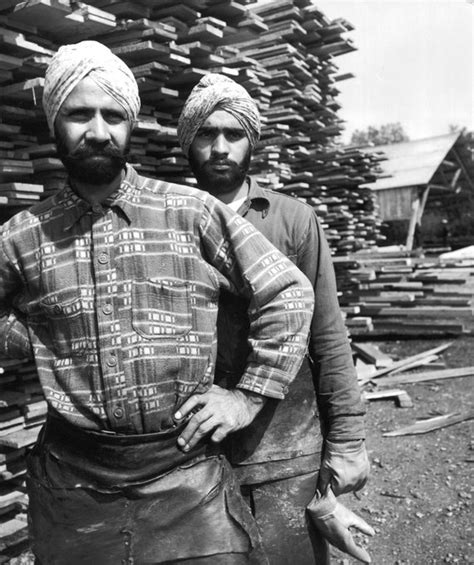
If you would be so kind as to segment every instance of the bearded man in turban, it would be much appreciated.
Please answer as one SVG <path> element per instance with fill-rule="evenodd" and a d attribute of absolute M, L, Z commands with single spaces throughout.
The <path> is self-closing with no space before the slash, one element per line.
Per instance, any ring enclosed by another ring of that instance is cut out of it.
<path fill-rule="evenodd" d="M 318 219 L 312 207 L 292 197 L 263 188 L 248 176 L 249 163 L 260 136 L 260 117 L 257 105 L 245 89 L 224 75 L 211 73 L 203 77 L 190 93 L 179 118 L 178 137 L 201 189 L 208 191 L 248 220 L 301 269 L 312 283 L 315 301 L 308 354 L 296 378 L 291 384 L 284 400 L 269 399 L 262 410 L 248 427 L 229 436 L 226 441 L 226 450 L 261 532 L 265 550 L 272 565 L 329 563 L 329 552 L 325 539 L 364 562 L 371 562 L 367 552 L 355 544 L 347 527 L 354 526 L 369 534 L 373 534 L 372 528 L 336 501 L 335 496 L 362 488 L 367 480 L 369 468 L 365 444 L 364 409 L 360 396 L 349 343 L 338 303 L 334 272 L 328 246 Z M 216 383 L 232 388 L 242 377 L 245 359 L 249 352 L 248 331 L 250 323 L 247 300 L 225 293 L 221 298 L 218 321 L 218 356 L 216 370 Z"/>
<path fill-rule="evenodd" d="M 29 522 L 32 548 L 39 564 L 61 564 L 178 563 L 221 564 L 266 563 L 252 516 L 237 487 L 229 464 L 215 447 L 227 434 L 249 425 L 268 398 L 281 398 L 300 367 L 305 351 L 313 303 L 311 285 L 293 264 L 248 223 L 209 194 L 195 189 L 142 177 L 126 162 L 131 133 L 140 108 L 137 84 L 129 68 L 102 44 L 88 41 L 61 47 L 46 71 L 43 103 L 48 123 L 69 176 L 66 185 L 57 194 L 13 217 L 1 227 L 0 276 L 0 354 L 35 361 L 48 407 L 47 421 L 28 459 Z M 216 356 L 216 325 L 219 295 L 226 290 L 249 302 L 251 350 L 240 382 L 230 391 L 213 384 Z"/>

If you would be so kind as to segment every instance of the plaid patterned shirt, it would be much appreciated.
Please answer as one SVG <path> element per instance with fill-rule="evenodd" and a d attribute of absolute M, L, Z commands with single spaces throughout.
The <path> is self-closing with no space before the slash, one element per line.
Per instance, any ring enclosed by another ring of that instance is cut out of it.
<path fill-rule="evenodd" d="M 306 347 L 313 302 L 312 287 L 299 270 L 241 217 L 203 191 L 140 177 L 130 166 L 120 188 L 101 205 L 92 206 L 67 187 L 54 196 L 10 219 L 2 228 L 0 256 L 0 352 L 13 357 L 34 356 L 47 403 L 71 422 L 85 428 L 140 434 L 163 430 L 173 425 L 172 414 L 190 395 L 207 391 L 213 383 L 216 355 L 216 324 L 218 297 L 223 289 L 249 298 L 250 336 L 251 354 L 238 387 L 274 398 L 283 398 L 301 363 Z"/>

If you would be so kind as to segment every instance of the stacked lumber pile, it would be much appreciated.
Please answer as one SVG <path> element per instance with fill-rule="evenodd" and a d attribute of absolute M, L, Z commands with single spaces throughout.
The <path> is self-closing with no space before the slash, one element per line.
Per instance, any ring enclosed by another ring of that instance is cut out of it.
<path fill-rule="evenodd" d="M 474 261 L 447 261 L 441 258 L 387 257 L 373 253 L 370 255 L 357 254 L 335 261 L 338 287 L 342 295 L 340 299 L 341 305 L 346 314 L 346 323 L 353 337 L 363 337 L 379 335 L 404 335 L 413 336 L 474 334 Z"/>
<path fill-rule="evenodd" d="M 45 420 L 47 408 L 37 377 L 36 369 L 32 363 L 24 360 L 14 360 L 0 359 L 0 522 L 0 562 L 4 562 L 4 558 L 18 554 L 29 543 L 25 510 L 27 505 L 24 482 L 26 471 L 25 453 L 35 442 L 42 424 Z"/>
<path fill-rule="evenodd" d="M 5 161 L 0 170 L 7 182 L 0 185 L 0 204 L 24 206 L 58 189 L 64 183 L 64 172 L 47 129 L 40 105 L 46 64 L 54 51 L 63 43 L 93 38 L 107 45 L 132 68 L 138 82 L 143 105 L 131 147 L 132 162 L 144 174 L 186 184 L 195 183 L 177 142 L 176 124 L 183 102 L 196 82 L 208 71 L 224 73 L 246 87 L 257 102 L 263 117 L 262 139 L 253 160 L 252 172 L 265 185 L 307 200 L 320 213 L 334 254 L 339 255 L 381 243 L 380 225 L 374 195 L 360 185 L 375 180 L 374 170 L 379 158 L 356 148 L 336 148 L 335 141 L 344 127 L 338 116 L 337 83 L 351 75 L 338 76 L 334 57 L 355 50 L 351 41 L 343 36 L 353 27 L 342 19 L 331 21 L 309 0 L 280 0 L 256 6 L 253 0 L 208 0 L 119 2 L 115 0 L 90 0 L 86 3 L 63 0 L 31 0 L 27 2 L 0 1 L 0 100 L 3 116 L 0 125 L 0 152 Z"/>
<path fill-rule="evenodd" d="M 265 125 L 259 149 L 253 161 L 253 171 L 262 184 L 307 200 L 318 211 L 334 254 L 339 255 L 362 248 L 371 247 L 382 241 L 377 207 L 373 193 L 359 186 L 375 178 L 374 171 L 381 156 L 367 154 L 356 148 L 337 148 L 333 140 L 342 132 L 342 124 L 337 115 L 337 82 L 344 77 L 338 77 L 333 57 L 354 50 L 353 44 L 342 36 L 353 28 L 343 19 L 329 21 L 323 13 L 308 0 L 279 0 L 252 8 L 252 13 L 260 17 L 269 30 L 255 37 L 242 39 L 239 33 L 235 34 L 233 44 L 241 53 L 231 59 L 234 65 L 239 59 L 247 65 L 238 70 L 250 72 L 249 62 L 253 60 L 259 64 L 252 69 L 260 84 L 256 91 L 262 95 L 270 94 L 269 102 L 263 101 L 260 106 Z"/>

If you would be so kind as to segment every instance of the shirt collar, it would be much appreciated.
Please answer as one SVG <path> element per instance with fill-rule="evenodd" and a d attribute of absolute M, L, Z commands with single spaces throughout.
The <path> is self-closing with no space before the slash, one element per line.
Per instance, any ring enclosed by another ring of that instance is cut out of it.
<path fill-rule="evenodd" d="M 266 190 L 259 185 L 253 177 L 248 177 L 249 185 L 249 189 L 246 201 L 241 206 L 238 211 L 239 215 L 245 216 L 250 208 L 261 211 L 264 218 L 267 214 L 270 206 L 270 201 L 267 195 Z"/>
<path fill-rule="evenodd" d="M 118 189 L 107 198 L 99 207 L 102 208 L 117 207 L 122 211 L 125 218 L 130 225 L 132 215 L 130 213 L 140 189 L 138 185 L 139 176 L 133 167 L 126 165 L 126 173 Z M 68 182 L 64 188 L 58 195 L 57 203 L 63 208 L 64 222 L 64 230 L 67 231 L 86 214 L 95 209 L 95 206 L 83 199 L 75 193 Z"/>

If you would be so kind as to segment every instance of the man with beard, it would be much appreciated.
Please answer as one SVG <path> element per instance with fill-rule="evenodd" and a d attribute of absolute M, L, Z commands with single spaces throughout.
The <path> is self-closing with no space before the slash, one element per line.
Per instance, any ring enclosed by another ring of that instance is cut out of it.
<path fill-rule="evenodd" d="M 338 304 L 334 272 L 327 243 L 314 211 L 309 205 L 283 194 L 261 188 L 255 181 L 247 176 L 252 152 L 257 144 L 260 132 L 260 120 L 258 108 L 245 89 L 225 76 L 211 73 L 202 78 L 189 95 L 178 121 L 178 137 L 200 188 L 209 192 L 238 212 L 255 226 L 299 267 L 314 285 L 315 305 L 308 356 L 284 400 L 270 399 L 249 427 L 228 437 L 226 450 L 261 531 L 265 549 L 272 565 L 329 563 L 329 551 L 324 537 L 341 549 L 366 562 L 371 561 L 366 551 L 356 546 L 347 527 L 353 525 L 371 535 L 374 531 L 358 517 L 343 507 L 333 496 L 363 488 L 367 479 L 369 467 L 365 444 L 364 414 L 348 340 Z M 221 299 L 218 320 L 218 356 L 215 382 L 232 388 L 241 377 L 249 347 L 247 338 L 250 325 L 247 300 L 224 293 Z M 320 533 L 306 520 L 306 506 Z"/>
<path fill-rule="evenodd" d="M 282 398 L 304 357 L 313 303 L 311 285 L 298 269 L 242 218 L 205 192 L 139 176 L 125 161 L 131 134 L 140 106 L 137 84 L 129 68 L 100 43 L 88 41 L 61 47 L 46 71 L 43 102 L 48 123 L 57 140 L 58 151 L 69 174 L 66 186 L 52 197 L 10 219 L 1 229 L 0 272 L 0 352 L 11 357 L 34 359 L 48 406 L 48 419 L 28 459 L 29 522 L 32 547 L 39 564 L 187 563 L 216 564 L 266 563 L 254 521 L 234 481 L 231 467 L 214 446 L 228 434 L 249 424 L 269 398 Z M 219 295 L 225 290 L 248 301 L 250 322 L 248 359 L 240 382 L 229 391 L 212 384 L 216 358 L 216 324 Z"/>

